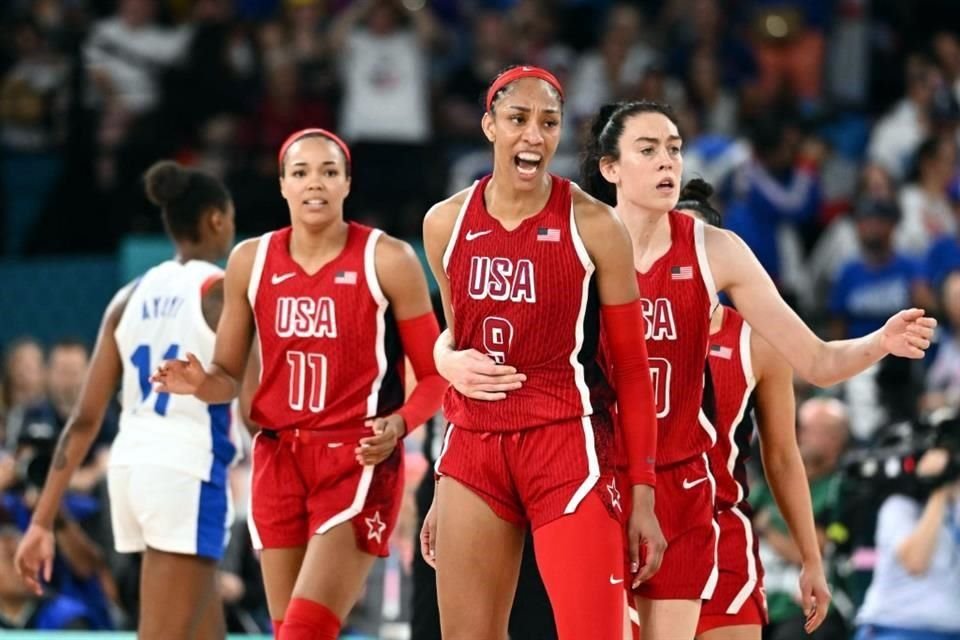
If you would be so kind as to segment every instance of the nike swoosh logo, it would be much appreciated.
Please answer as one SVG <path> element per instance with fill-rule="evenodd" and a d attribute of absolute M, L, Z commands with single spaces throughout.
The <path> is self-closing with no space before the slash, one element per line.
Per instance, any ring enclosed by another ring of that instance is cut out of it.
<path fill-rule="evenodd" d="M 492 230 L 486 230 L 482 231 L 468 231 L 465 236 L 466 241 L 471 241 L 477 238 L 481 237 L 490 233 L 492 233 Z"/>
<path fill-rule="evenodd" d="M 704 477 L 692 482 L 691 482 L 684 478 L 682 485 L 684 489 L 690 489 L 702 483 L 707 481 L 708 477 Z"/>
<path fill-rule="evenodd" d="M 295 276 L 296 275 L 295 271 L 283 274 L 274 274 L 271 278 L 271 284 L 277 285 Z"/>
<path fill-rule="evenodd" d="M 615 585 L 620 584 L 624 582 L 624 579 L 615 579 L 612 574 L 611 576 L 610 574 L 609 580 L 611 585 Z"/>

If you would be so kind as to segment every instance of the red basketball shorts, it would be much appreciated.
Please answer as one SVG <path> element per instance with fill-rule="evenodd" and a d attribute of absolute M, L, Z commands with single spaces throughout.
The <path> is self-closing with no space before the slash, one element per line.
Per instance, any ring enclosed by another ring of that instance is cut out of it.
<path fill-rule="evenodd" d="M 356 460 L 354 450 L 360 437 L 371 434 L 354 429 L 350 432 L 298 431 L 260 432 L 253 441 L 251 501 L 248 521 L 255 548 L 286 548 L 306 545 L 313 534 L 323 534 L 338 525 L 349 521 L 353 527 L 358 549 L 382 557 L 388 556 L 388 541 L 396 522 L 401 503 L 404 483 L 403 448 L 401 442 L 389 458 L 375 466 L 361 466 Z"/>
<path fill-rule="evenodd" d="M 573 513 L 590 492 L 596 493 L 612 517 L 622 524 L 624 509 L 623 495 L 615 473 L 615 457 L 618 453 L 613 423 L 608 415 L 595 415 L 512 432 L 475 432 L 450 424 L 445 434 L 443 448 L 436 465 L 438 475 L 456 480 L 478 494 L 499 517 L 521 527 L 529 525 L 534 530 L 566 514 Z"/>
<path fill-rule="evenodd" d="M 655 512 L 668 545 L 661 567 L 655 576 L 639 586 L 634 592 L 639 596 L 656 600 L 679 599 L 706 599 L 712 596 L 717 580 L 717 525 L 714 519 L 714 504 L 715 482 L 710 470 L 706 454 L 663 468 L 657 468 L 657 482 L 655 492 Z"/>
<path fill-rule="evenodd" d="M 766 603 L 763 590 L 763 571 L 758 554 L 758 540 L 753 531 L 748 506 L 735 506 L 716 515 L 720 530 L 718 552 L 719 577 L 716 588 L 711 599 L 703 604 L 697 633 L 715 628 L 738 625 L 764 625 L 767 620 Z"/>

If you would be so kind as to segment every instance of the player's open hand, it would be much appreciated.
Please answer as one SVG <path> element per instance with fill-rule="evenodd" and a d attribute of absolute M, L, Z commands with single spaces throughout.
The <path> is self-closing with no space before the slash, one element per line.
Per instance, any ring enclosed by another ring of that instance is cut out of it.
<path fill-rule="evenodd" d="M 638 485 L 633 488 L 633 498 L 628 530 L 628 540 L 631 565 L 630 569 L 633 576 L 632 588 L 637 588 L 640 584 L 653 577 L 660 568 L 667 545 L 654 511 L 652 496 L 653 491 L 651 487 Z"/>
<path fill-rule="evenodd" d="M 171 393 L 187 395 L 193 395 L 203 383 L 207 375 L 202 365 L 195 355 L 188 352 L 185 360 L 167 360 L 160 364 L 149 380 L 155 385 L 155 390 L 160 393 Z"/>
<path fill-rule="evenodd" d="M 362 465 L 375 465 L 387 459 L 393 452 L 405 433 L 406 427 L 404 419 L 396 413 L 386 417 L 376 418 L 370 422 L 375 435 L 360 439 L 355 452 L 358 463 Z"/>
<path fill-rule="evenodd" d="M 923 358 L 925 351 L 929 348 L 937 322 L 934 318 L 926 316 L 923 309 L 914 308 L 901 311 L 887 320 L 881 331 L 881 343 L 884 349 L 889 353 L 897 356 L 916 359 Z"/>
<path fill-rule="evenodd" d="M 805 617 L 804 628 L 807 634 L 812 634 L 823 622 L 828 612 L 832 597 L 824 573 L 822 566 L 819 562 L 812 566 L 804 565 L 801 570 L 799 581 L 801 604 Z"/>
<path fill-rule="evenodd" d="M 431 505 L 424 519 L 420 534 L 420 547 L 422 556 L 425 562 L 436 570 L 436 541 L 437 519 L 434 501 Z"/>
<path fill-rule="evenodd" d="M 43 591 L 41 580 L 47 583 L 51 580 L 55 546 L 53 531 L 31 522 L 17 548 L 14 559 L 14 565 L 19 576 L 35 594 L 42 597 Z"/>
<path fill-rule="evenodd" d="M 498 365 L 491 357 L 474 349 L 458 351 L 450 351 L 439 357 L 436 363 L 438 371 L 457 391 L 469 398 L 477 400 L 494 401 L 506 398 L 507 392 L 519 389 L 527 378 L 513 367 L 508 365 Z"/>

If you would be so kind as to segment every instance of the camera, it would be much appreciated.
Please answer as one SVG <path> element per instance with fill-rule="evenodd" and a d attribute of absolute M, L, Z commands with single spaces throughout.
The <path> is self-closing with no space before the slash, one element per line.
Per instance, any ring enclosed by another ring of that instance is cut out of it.
<path fill-rule="evenodd" d="M 900 493 L 924 500 L 933 490 L 960 477 L 960 414 L 954 409 L 941 409 L 925 420 L 898 422 L 883 428 L 872 447 L 847 454 L 841 462 L 844 478 L 865 493 L 869 493 L 876 497 L 884 497 L 892 493 Z M 923 454 L 934 448 L 942 448 L 948 452 L 949 462 L 939 475 L 923 477 L 916 475 L 916 467 Z"/>

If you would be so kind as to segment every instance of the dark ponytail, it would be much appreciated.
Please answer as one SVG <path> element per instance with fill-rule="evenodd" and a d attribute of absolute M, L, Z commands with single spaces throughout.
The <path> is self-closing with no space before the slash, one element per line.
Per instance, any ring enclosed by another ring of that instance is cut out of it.
<path fill-rule="evenodd" d="M 641 100 L 603 105 L 591 123 L 589 139 L 581 159 L 581 186 L 587 193 L 611 206 L 616 206 L 616 188 L 603 177 L 599 167 L 601 159 L 608 157 L 619 160 L 619 141 L 623 133 L 626 120 L 630 117 L 643 113 L 660 113 L 669 119 L 675 125 L 679 125 L 676 116 L 668 105 L 646 100 Z"/>
<path fill-rule="evenodd" d="M 203 172 L 184 167 L 173 161 L 165 160 L 156 163 L 149 168 L 144 177 L 146 194 L 149 200 L 161 209 L 164 226 L 171 237 L 195 242 L 200 240 L 199 223 L 201 217 L 208 209 L 217 209 L 224 212 L 228 209 L 231 198 L 225 186 L 217 179 Z"/>
<path fill-rule="evenodd" d="M 693 178 L 681 190 L 676 209 L 696 211 L 706 224 L 718 227 L 722 227 L 722 217 L 719 211 L 708 201 L 714 192 L 713 185 L 700 178 Z"/>

